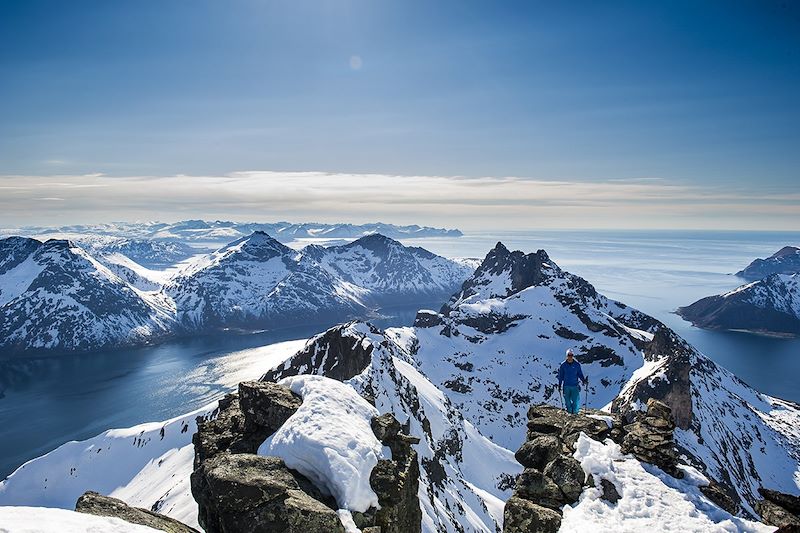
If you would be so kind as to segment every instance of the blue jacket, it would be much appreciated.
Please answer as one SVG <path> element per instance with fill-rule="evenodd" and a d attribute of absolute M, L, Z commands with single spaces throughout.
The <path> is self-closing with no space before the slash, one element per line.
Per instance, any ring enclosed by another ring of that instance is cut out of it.
<path fill-rule="evenodd" d="M 582 371 L 580 363 L 579 364 L 575 359 L 571 364 L 566 361 L 562 362 L 558 371 L 558 377 L 559 387 L 561 387 L 562 383 L 566 386 L 579 386 L 579 380 L 585 382 L 586 380 Z"/>

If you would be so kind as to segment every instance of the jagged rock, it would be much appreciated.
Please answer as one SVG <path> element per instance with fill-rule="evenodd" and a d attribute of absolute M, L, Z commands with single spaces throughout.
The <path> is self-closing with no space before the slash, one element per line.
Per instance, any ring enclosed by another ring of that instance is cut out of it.
<path fill-rule="evenodd" d="M 556 510 L 560 509 L 567 501 L 564 495 L 556 482 L 539 470 L 531 468 L 527 468 L 518 477 L 514 495 L 535 502 L 536 504 Z"/>
<path fill-rule="evenodd" d="M 683 472 L 677 468 L 677 452 L 673 438 L 674 424 L 672 420 L 670 407 L 662 402 L 651 398 L 647 401 L 647 410 L 645 416 L 640 416 L 638 420 L 625 427 L 625 436 L 622 443 L 621 449 L 623 453 L 631 453 L 640 460 L 657 466 L 674 477 L 683 478 Z"/>
<path fill-rule="evenodd" d="M 239 383 L 239 404 L 248 424 L 252 424 L 276 431 L 295 413 L 302 403 L 302 399 L 288 388 L 271 382 L 250 381 Z"/>
<path fill-rule="evenodd" d="M 192 440 L 195 450 L 194 469 L 198 468 L 202 462 L 222 452 L 241 453 L 255 453 L 264 440 L 277 430 L 300 406 L 301 400 L 286 387 L 274 383 L 244 382 L 239 385 L 239 393 L 226 395 L 220 402 L 214 419 L 198 419 L 198 431 L 193 436 Z M 248 407 L 243 411 L 243 403 Z"/>
<path fill-rule="evenodd" d="M 515 454 L 515 459 L 526 468 L 534 468 L 543 471 L 547 464 L 554 459 L 560 454 L 562 445 L 561 441 L 556 436 L 550 435 L 544 435 L 525 442 Z"/>
<path fill-rule="evenodd" d="M 544 475 L 552 479 L 564 495 L 568 503 L 573 503 L 577 501 L 583 489 L 584 483 L 586 476 L 579 462 L 573 457 L 564 455 L 560 455 L 547 465 L 544 471 Z"/>
<path fill-rule="evenodd" d="M 122 500 L 102 495 L 92 491 L 87 491 L 77 500 L 75 510 L 79 512 L 93 515 L 119 518 L 133 524 L 143 525 L 151 528 L 170 533 L 199 533 L 198 531 L 174 519 L 149 510 L 130 506 Z"/>
<path fill-rule="evenodd" d="M 610 481 L 601 477 L 600 482 L 600 487 L 602 491 L 601 498 L 613 504 L 617 503 L 621 497 L 614 484 Z"/>
<path fill-rule="evenodd" d="M 759 494 L 767 500 L 771 501 L 779 505 L 794 514 L 800 514 L 800 496 L 795 496 L 768 489 L 762 487 L 758 489 Z"/>
<path fill-rule="evenodd" d="M 572 416 L 563 427 L 561 434 L 563 440 L 570 452 L 574 452 L 576 442 L 582 432 L 592 439 L 601 441 L 610 436 L 611 430 L 605 421 L 585 416 Z"/>
<path fill-rule="evenodd" d="M 504 522 L 503 529 L 504 533 L 554 533 L 558 532 L 561 522 L 561 517 L 559 513 L 553 510 L 538 505 L 528 500 L 513 496 L 506 503 L 504 511 Z"/>
<path fill-rule="evenodd" d="M 574 415 L 569 414 L 565 410 L 555 407 L 547 405 L 534 405 L 529 408 L 528 413 L 529 420 L 527 424 L 529 432 L 529 439 L 535 438 L 536 434 L 545 434 L 560 435 L 563 429 Z"/>
<path fill-rule="evenodd" d="M 738 514 L 740 507 L 738 503 L 730 496 L 723 486 L 712 480 L 708 485 L 700 487 L 700 491 L 710 500 L 724 510 L 734 515 Z"/>
<path fill-rule="evenodd" d="M 787 510 L 783 507 L 769 500 L 763 500 L 755 503 L 755 508 L 764 523 L 778 527 L 791 526 L 800 526 L 800 518 Z"/>
<path fill-rule="evenodd" d="M 341 533 L 345 531 L 335 510 L 322 502 L 322 496 L 309 480 L 287 467 L 281 459 L 250 454 L 231 454 L 223 453 L 204 462 L 191 476 L 191 489 L 199 508 L 199 521 L 206 533 L 271 533 L 277 531 L 289 533 L 308 533 L 318 531 Z"/>

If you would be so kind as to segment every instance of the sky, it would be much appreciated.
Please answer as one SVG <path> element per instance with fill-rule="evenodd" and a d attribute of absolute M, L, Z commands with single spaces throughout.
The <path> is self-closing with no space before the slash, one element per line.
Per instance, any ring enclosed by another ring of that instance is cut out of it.
<path fill-rule="evenodd" d="M 0 225 L 92 223 L 115 220 L 176 220 L 184 218 L 342 222 L 379 221 L 476 229 L 593 228 L 800 229 L 800 3 L 787 1 L 549 2 L 334 0 L 266 1 L 262 0 L 80 1 L 0 0 Z"/>

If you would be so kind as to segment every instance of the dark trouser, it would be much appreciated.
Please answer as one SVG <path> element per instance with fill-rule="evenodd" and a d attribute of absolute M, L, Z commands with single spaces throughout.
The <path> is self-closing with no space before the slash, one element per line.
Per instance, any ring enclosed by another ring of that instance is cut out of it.
<path fill-rule="evenodd" d="M 563 392 L 566 410 L 570 413 L 575 414 L 579 412 L 579 386 L 566 386 L 566 384 L 563 388 Z"/>

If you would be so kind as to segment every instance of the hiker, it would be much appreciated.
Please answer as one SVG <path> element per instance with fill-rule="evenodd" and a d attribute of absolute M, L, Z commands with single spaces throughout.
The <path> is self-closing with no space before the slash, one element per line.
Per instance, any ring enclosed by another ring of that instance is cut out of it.
<path fill-rule="evenodd" d="M 583 382 L 584 386 L 588 386 L 588 379 L 583 374 L 580 363 L 576 361 L 572 349 L 566 350 L 566 360 L 561 363 L 558 372 L 558 381 L 559 391 L 562 391 L 563 384 L 563 396 L 566 409 L 569 413 L 576 414 L 579 412 L 579 381 Z"/>

